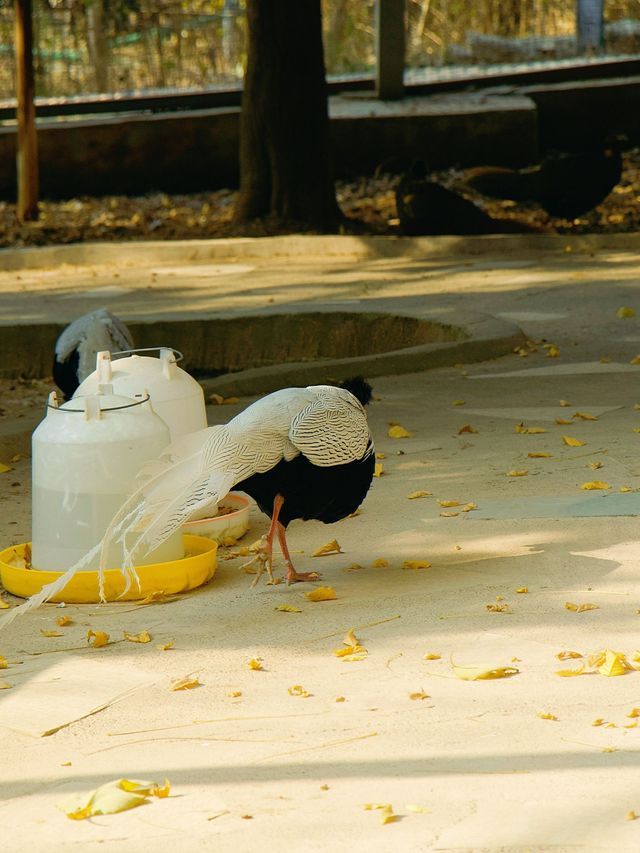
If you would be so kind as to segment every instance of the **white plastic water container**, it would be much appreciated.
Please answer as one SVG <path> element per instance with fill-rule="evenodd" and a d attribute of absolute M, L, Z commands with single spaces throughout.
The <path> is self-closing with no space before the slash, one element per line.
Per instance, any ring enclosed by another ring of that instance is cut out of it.
<path fill-rule="evenodd" d="M 38 570 L 65 571 L 100 541 L 112 517 L 136 487 L 136 474 L 143 464 L 159 457 L 170 442 L 169 428 L 154 411 L 147 395 L 138 399 L 115 395 L 110 385 L 101 387 L 103 393 L 73 399 L 58 407 L 55 392 L 50 395 L 46 416 L 32 435 L 32 566 Z M 136 563 L 145 564 L 179 559 L 184 556 L 181 531 L 178 531 L 158 548 Z M 108 566 L 113 569 L 122 563 L 122 549 L 114 543 L 108 554 Z M 99 564 L 98 554 L 85 570 L 96 570 Z"/>
<path fill-rule="evenodd" d="M 169 348 L 159 348 L 159 357 L 134 354 L 126 357 L 112 359 L 108 350 L 97 353 L 96 371 L 86 378 L 75 391 L 74 398 L 97 393 L 99 384 L 112 384 L 116 394 L 132 397 L 148 393 L 155 411 L 169 426 L 172 441 L 185 434 L 206 428 L 207 424 L 204 395 L 200 384 L 176 364 L 176 351 Z"/>

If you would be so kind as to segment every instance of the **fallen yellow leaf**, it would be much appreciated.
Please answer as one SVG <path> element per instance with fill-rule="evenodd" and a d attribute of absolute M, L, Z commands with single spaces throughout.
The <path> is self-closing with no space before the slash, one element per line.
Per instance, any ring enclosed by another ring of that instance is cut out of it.
<path fill-rule="evenodd" d="M 403 569 L 425 569 L 431 567 L 431 563 L 425 560 L 404 560 L 402 566 Z"/>
<path fill-rule="evenodd" d="M 633 488 L 629 486 L 624 485 L 620 487 L 619 491 L 622 493 L 628 493 L 633 491 Z"/>
<path fill-rule="evenodd" d="M 528 458 L 553 458 L 553 454 L 546 452 L 530 452 L 527 454 Z"/>
<path fill-rule="evenodd" d="M 0 473 L 5 473 L 11 471 L 12 469 L 11 467 L 5 464 L 0 462 Z"/>
<path fill-rule="evenodd" d="M 446 508 L 460 506 L 460 502 L 456 500 L 439 500 L 438 502 L 441 507 L 448 507 Z"/>
<path fill-rule="evenodd" d="M 335 590 L 331 587 L 318 587 L 315 589 L 305 593 L 305 597 L 312 602 L 317 602 L 338 599 Z"/>
<path fill-rule="evenodd" d="M 604 718 L 598 718 L 593 721 L 591 725 L 594 727 L 598 727 L 603 726 L 605 722 Z"/>
<path fill-rule="evenodd" d="M 412 700 L 422 700 L 430 698 L 428 694 L 427 694 L 422 690 L 410 693 L 408 697 Z"/>
<path fill-rule="evenodd" d="M 409 500 L 412 500 L 429 496 L 433 496 L 431 492 L 421 490 L 413 492 L 407 496 Z"/>
<path fill-rule="evenodd" d="M 382 452 L 377 452 L 375 455 L 375 459 L 378 460 L 383 460 L 386 458 L 386 454 Z"/>
<path fill-rule="evenodd" d="M 461 399 L 456 399 L 458 400 L 453 400 L 452 403 L 453 406 L 461 406 L 465 405 L 466 401 Z"/>
<path fill-rule="evenodd" d="M 519 594 L 525 594 L 529 592 L 529 591 L 528 587 L 524 586 L 522 587 L 516 588 L 515 592 Z"/>
<path fill-rule="evenodd" d="M 527 471 L 529 470 L 512 470 L 508 472 L 507 471 L 506 476 L 511 477 L 518 477 L 527 476 L 529 472 Z"/>
<path fill-rule="evenodd" d="M 374 568 L 387 568 L 390 564 L 388 560 L 384 558 L 377 558 L 372 562 L 371 566 Z"/>
<path fill-rule="evenodd" d="M 94 632 L 92 629 L 87 632 L 87 641 L 89 645 L 95 648 L 103 647 L 109 643 L 109 634 L 105 632 L 101 631 Z"/>
<path fill-rule="evenodd" d="M 394 814 L 393 810 L 391 805 L 386 805 L 381 809 L 380 819 L 380 823 L 384 825 L 397 821 L 397 815 Z"/>
<path fill-rule="evenodd" d="M 586 467 L 587 467 L 593 470 L 597 470 L 603 467 L 603 463 L 599 461 L 595 461 L 593 462 L 587 463 Z"/>
<path fill-rule="evenodd" d="M 302 611 L 301 609 L 289 604 L 284 604 L 274 607 L 275 611 L 285 612 L 290 612 L 301 613 Z"/>
<path fill-rule="evenodd" d="M 373 476 L 377 478 L 381 477 L 384 472 L 384 470 L 382 464 L 378 462 L 376 462 L 374 466 L 374 472 Z"/>
<path fill-rule="evenodd" d="M 505 613 L 510 613 L 510 606 L 506 603 L 497 603 L 495 604 L 489 604 L 485 605 L 486 609 L 490 612 Z"/>
<path fill-rule="evenodd" d="M 0 690 L 9 689 L 10 689 L 14 686 L 9 683 L 5 681 L 0 679 Z"/>
<path fill-rule="evenodd" d="M 254 658 L 250 659 L 247 663 L 248 668 L 254 671 L 263 671 L 263 663 L 262 659 L 258 657 L 259 658 Z"/>
<path fill-rule="evenodd" d="M 136 634 L 132 634 L 126 631 L 123 631 L 123 638 L 128 641 L 136 643 L 145 644 L 150 642 L 152 638 L 148 631 L 144 630 Z"/>
<path fill-rule="evenodd" d="M 599 605 L 591 603 L 584 603 L 579 605 L 569 602 L 565 602 L 565 609 L 574 612 L 584 612 L 592 610 L 599 609 Z"/>
<path fill-rule="evenodd" d="M 469 666 L 457 665 L 452 662 L 452 669 L 457 678 L 470 681 L 481 680 L 489 680 L 510 677 L 520 672 L 516 667 L 509 666 L 490 668 L 485 668 L 481 666 Z"/>
<path fill-rule="evenodd" d="M 583 483 L 580 487 L 583 490 L 606 490 L 611 489 L 611 485 L 603 481 L 591 481 Z"/>
<path fill-rule="evenodd" d="M 631 318 L 636 315 L 636 311 L 632 307 L 626 306 L 620 306 L 616 312 L 616 316 L 621 319 L 626 318 Z"/>
<path fill-rule="evenodd" d="M 10 605 L 0 596 L 0 609 L 10 609 Z"/>
<path fill-rule="evenodd" d="M 427 814 L 431 811 L 429 809 L 423 806 L 415 804 L 405 804 L 405 808 L 410 812 L 417 813 L 422 813 Z"/>
<path fill-rule="evenodd" d="M 526 427 L 522 424 L 519 425 L 520 428 L 516 427 L 516 432 L 524 434 L 543 434 L 547 432 L 547 428 L 537 427 Z"/>
<path fill-rule="evenodd" d="M 175 642 L 176 641 L 172 640 L 165 643 L 156 645 L 157 650 L 163 650 L 163 651 L 172 649 L 174 646 Z"/>
<path fill-rule="evenodd" d="M 171 690 L 176 691 L 193 689 L 201 686 L 201 683 L 197 677 L 191 676 L 187 676 L 180 679 L 174 680 L 171 685 Z"/>
<path fill-rule="evenodd" d="M 443 511 L 438 514 L 442 517 L 446 517 L 448 518 L 455 517 L 459 516 L 459 512 L 451 511 Z"/>
<path fill-rule="evenodd" d="M 311 556 L 316 557 L 332 554 L 336 554 L 343 553 L 341 548 L 339 544 L 336 539 L 335 539 L 330 542 L 322 546 L 314 552 Z"/>
<path fill-rule="evenodd" d="M 1 655 L 0 656 L 0 669 L 4 669 L 8 668 L 8 663 L 5 657 Z"/>
<path fill-rule="evenodd" d="M 333 654 L 337 657 L 342 658 L 346 658 L 352 655 L 362 655 L 366 656 L 368 653 L 366 649 L 356 642 L 355 644 L 349 645 L 333 650 Z"/>
<path fill-rule="evenodd" d="M 478 433 L 478 430 L 470 424 L 466 424 L 458 429 L 458 435 L 465 434 L 465 433 L 476 434 Z"/>
<path fill-rule="evenodd" d="M 359 642 L 355 634 L 355 629 L 352 628 L 346 633 L 343 639 L 343 644 L 350 646 L 356 646 Z"/>
<path fill-rule="evenodd" d="M 625 655 L 606 648 L 605 653 L 605 659 L 602 665 L 598 667 L 598 671 L 603 675 L 608 676 L 617 676 L 626 674 L 632 667 L 628 662 Z"/>
<path fill-rule="evenodd" d="M 583 657 L 583 654 L 575 651 L 568 650 L 562 651 L 556 654 L 556 657 L 560 660 L 575 659 L 579 659 Z"/>
<path fill-rule="evenodd" d="M 538 712 L 537 717 L 538 715 L 538 718 L 546 720 L 556 721 L 559 719 L 554 714 L 547 712 Z"/>
<path fill-rule="evenodd" d="M 40 629 L 40 633 L 45 637 L 60 637 L 65 636 L 63 632 L 55 630 Z"/>
<path fill-rule="evenodd" d="M 547 357 L 554 358 L 560 356 L 560 351 L 556 345 L 551 344 L 549 345 L 545 345 L 548 349 L 547 353 Z"/>
<path fill-rule="evenodd" d="M 630 364 L 635 365 L 640 364 L 640 355 L 636 355 L 633 359 L 630 360 Z"/>
<path fill-rule="evenodd" d="M 399 424 L 393 424 L 389 426 L 388 433 L 388 437 L 396 439 L 412 437 L 410 436 L 414 435 Z"/>
<path fill-rule="evenodd" d="M 579 676 L 585 674 L 589 674 L 585 670 L 585 665 L 583 662 L 578 669 L 570 669 L 558 670 L 555 674 L 561 677 L 568 677 Z"/>
<path fill-rule="evenodd" d="M 627 715 L 627 717 L 631 718 L 635 718 L 640 717 L 640 708 L 636 708 L 634 707 Z"/>
<path fill-rule="evenodd" d="M 638 816 L 636 814 L 634 810 L 631 810 L 626 814 L 625 819 L 629 821 L 636 820 Z"/>
<path fill-rule="evenodd" d="M 556 418 L 554 422 L 558 425 L 570 425 L 574 423 L 574 421 L 562 418 Z"/>
<path fill-rule="evenodd" d="M 575 412 L 572 417 L 575 419 L 579 419 L 587 421 L 597 421 L 598 417 L 586 412 Z"/>
<path fill-rule="evenodd" d="M 428 660 L 436 660 L 441 659 L 441 655 L 440 654 L 432 653 L 425 653 L 427 654 L 423 655 L 423 659 Z"/>
<path fill-rule="evenodd" d="M 312 695 L 306 689 L 300 685 L 294 685 L 288 688 L 288 692 L 291 696 L 295 696 L 304 698 L 308 698 Z"/>
<path fill-rule="evenodd" d="M 464 512 L 464 513 L 472 511 L 476 509 L 477 509 L 477 504 L 471 502 L 466 504 L 460 508 L 460 512 Z"/>
<path fill-rule="evenodd" d="M 170 787 L 167 779 L 163 785 L 153 782 L 139 782 L 132 780 L 120 779 L 105 784 L 79 799 L 74 797 L 73 804 L 65 804 L 57 806 L 71 819 L 80 820 L 99 815 L 119 813 L 140 805 L 146 802 L 149 796 L 164 798 L 169 795 Z"/>
<path fill-rule="evenodd" d="M 566 446 L 575 447 L 585 446 L 587 443 L 571 437 L 563 435 L 562 440 Z"/>
<path fill-rule="evenodd" d="M 140 600 L 135 603 L 138 605 L 145 605 L 155 603 L 163 603 L 171 599 L 173 597 L 167 597 L 166 593 L 162 590 L 154 590 L 148 594 L 145 598 Z"/>
<path fill-rule="evenodd" d="M 73 623 L 73 618 L 68 615 L 64 615 L 57 618 L 56 621 L 57 624 L 62 627 L 67 626 Z"/>
<path fill-rule="evenodd" d="M 346 697 L 342 696 L 338 696 L 333 700 L 337 703 L 341 703 L 346 701 Z"/>
<path fill-rule="evenodd" d="M 571 405 L 570 401 L 562 399 L 559 401 L 559 405 L 562 407 L 570 407 Z"/>

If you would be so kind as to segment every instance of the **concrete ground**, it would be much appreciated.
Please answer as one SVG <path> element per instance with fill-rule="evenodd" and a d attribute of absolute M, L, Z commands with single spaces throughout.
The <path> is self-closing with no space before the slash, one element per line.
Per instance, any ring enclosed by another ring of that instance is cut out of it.
<path fill-rule="evenodd" d="M 423 300 L 427 310 L 477 312 L 520 327 L 532 344 L 497 360 L 377 378 L 369 419 L 384 468 L 357 516 L 332 526 L 295 522 L 289 530 L 299 569 L 319 569 L 338 598 L 314 603 L 304 597 L 312 584 L 252 588 L 239 559 L 223 560 L 209 585 L 168 603 L 46 606 L 16 621 L 0 635 L 0 652 L 10 664 L 0 675 L 12 687 L 0 693 L 1 816 L 7 853 L 30 850 L 149 851 L 172 846 L 181 850 L 404 851 L 637 851 L 640 845 L 640 796 L 638 792 L 640 673 L 606 677 L 588 657 L 608 648 L 625 654 L 632 665 L 638 648 L 640 467 L 639 365 L 630 363 L 640 351 L 640 318 L 616 316 L 622 306 L 639 308 L 639 262 L 632 245 L 574 244 L 535 239 L 491 239 L 480 254 L 469 249 L 479 243 L 435 241 L 419 255 L 318 258 L 312 243 L 296 257 L 255 257 L 249 270 L 207 278 L 199 293 L 232 309 L 251 302 L 354 299 Z M 133 319 L 150 313 L 196 310 L 193 266 L 185 258 L 181 295 L 148 290 L 143 300 L 132 282 L 151 279 L 150 265 L 123 262 L 99 269 L 30 270 L 19 282 L 32 321 L 105 303 Z M 171 796 L 124 813 L 72 822 L 55 806 L 72 795 L 122 777 L 171 781 Z M 29 459 L 18 459 L 2 477 L 0 532 L 6 546 L 29 537 Z M 458 679 L 453 667 L 517 668 L 509 678 L 470 681 Z M 368 654 L 349 661 L 334 654 L 351 628 Z M 2 313 L 17 311 L 13 272 L 0 274 Z M 239 405 L 210 407 L 210 422 L 223 422 L 253 399 L 246 396 Z M 101 649 L 86 647 L 86 631 L 107 630 L 113 642 Z M 63 612 L 74 620 L 59 639 L 42 636 Z M 147 646 L 121 641 L 122 633 L 148 629 L 154 639 Z M 313 551 L 335 537 L 345 553 L 313 559 Z M 172 680 L 194 673 L 202 686 L 172 692 Z M 413 435 L 399 440 L 387 437 L 389 422 L 400 422 Z M 248 542 L 266 530 L 266 519 L 254 511 Z M 382 823 L 383 811 L 366 806 L 390 804 L 397 819 Z M 584 665 L 585 675 L 564 678 L 556 672 Z M 597 479 L 611 488 L 591 491 L 580 487 Z M 465 513 L 440 501 L 477 505 Z M 404 561 L 427 561 L 430 568 L 404 568 Z M 583 656 L 560 661 L 563 650 Z M 32 400 L 21 413 L 34 419 Z M 597 606 L 577 612 L 565 604 Z M 297 684 L 311 695 L 290 695 Z M 260 656 L 263 670 L 246 665 Z M 284 603 L 302 612 L 276 611 Z M 584 443 L 567 446 L 563 435 Z"/>

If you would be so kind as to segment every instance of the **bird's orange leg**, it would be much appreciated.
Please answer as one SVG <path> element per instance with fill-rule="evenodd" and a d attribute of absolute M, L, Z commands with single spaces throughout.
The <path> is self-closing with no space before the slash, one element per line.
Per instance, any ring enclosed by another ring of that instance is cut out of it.
<path fill-rule="evenodd" d="M 278 525 L 278 516 L 284 501 L 281 495 L 276 495 L 274 502 L 273 512 L 269 529 L 263 540 L 255 557 L 241 567 L 246 568 L 257 562 L 258 566 L 257 574 L 251 586 L 256 586 L 265 568 L 269 577 L 269 583 L 274 583 L 272 570 L 273 550 L 273 539 Z"/>
<path fill-rule="evenodd" d="M 281 549 L 287 565 L 287 584 L 291 585 L 292 583 L 316 580 L 320 579 L 320 574 L 317 572 L 300 573 L 296 571 L 292 563 L 286 540 L 285 528 L 281 523 L 277 522 L 276 526 Z"/>

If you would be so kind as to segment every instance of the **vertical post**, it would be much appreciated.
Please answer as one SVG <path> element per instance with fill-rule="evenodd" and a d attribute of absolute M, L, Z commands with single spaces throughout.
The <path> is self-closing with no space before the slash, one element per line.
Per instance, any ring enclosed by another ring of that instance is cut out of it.
<path fill-rule="evenodd" d="M 604 33 L 603 12 L 604 0 L 577 0 L 576 19 L 576 34 L 579 53 L 593 54 L 601 51 L 604 43 Z"/>
<path fill-rule="evenodd" d="M 34 97 L 35 93 L 32 49 L 33 43 L 32 20 L 32 0 L 15 0 L 16 69 L 17 119 L 17 180 L 18 188 L 17 211 L 18 220 L 22 222 L 38 219 L 38 163 Z"/>
<path fill-rule="evenodd" d="M 405 0 L 376 0 L 375 23 L 376 55 L 377 60 L 376 75 L 376 96 L 383 100 L 400 99 L 404 93 L 404 85 L 403 80 L 405 60 Z"/>

